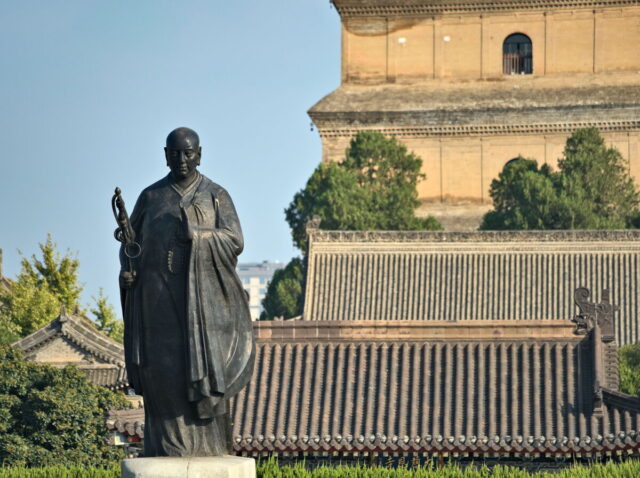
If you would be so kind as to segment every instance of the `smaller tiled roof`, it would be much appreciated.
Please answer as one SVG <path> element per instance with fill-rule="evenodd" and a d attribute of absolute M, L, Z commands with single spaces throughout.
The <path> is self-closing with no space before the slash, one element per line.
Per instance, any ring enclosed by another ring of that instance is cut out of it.
<path fill-rule="evenodd" d="M 13 283 L 9 278 L 0 275 L 0 293 L 7 292 L 11 290 Z"/>
<path fill-rule="evenodd" d="M 70 342 L 84 351 L 90 356 L 95 358 L 95 363 L 89 364 L 78 364 L 79 368 L 84 371 L 93 383 L 113 388 L 123 388 L 128 386 L 124 358 L 124 346 L 98 330 L 94 323 L 89 319 L 80 315 L 68 314 L 63 308 L 59 316 L 51 322 L 35 332 L 13 344 L 13 346 L 24 351 L 27 360 L 33 360 L 38 351 L 57 338 L 61 338 Z"/>
<path fill-rule="evenodd" d="M 134 409 L 120 410 L 114 410 L 109 412 L 106 424 L 108 429 L 114 431 L 130 436 L 135 437 L 144 438 L 144 408 L 132 408 Z"/>
<path fill-rule="evenodd" d="M 104 386 L 110 388 L 123 388 L 128 386 L 126 371 L 125 367 L 119 366 L 111 366 L 105 367 L 86 365 L 78 366 L 87 376 L 90 381 L 96 385 Z"/>

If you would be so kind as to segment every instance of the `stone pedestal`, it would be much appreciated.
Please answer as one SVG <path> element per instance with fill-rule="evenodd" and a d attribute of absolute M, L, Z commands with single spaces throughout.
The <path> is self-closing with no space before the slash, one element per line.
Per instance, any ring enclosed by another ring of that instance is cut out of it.
<path fill-rule="evenodd" d="M 123 460 L 121 465 L 122 473 L 122 478 L 256 478 L 256 467 L 254 459 L 234 456 L 217 456 L 215 457 L 160 457 L 127 459 Z"/>

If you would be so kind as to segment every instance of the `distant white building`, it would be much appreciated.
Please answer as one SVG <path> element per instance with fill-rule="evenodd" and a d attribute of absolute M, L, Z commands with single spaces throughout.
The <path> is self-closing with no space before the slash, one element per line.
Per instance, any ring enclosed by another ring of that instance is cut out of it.
<path fill-rule="evenodd" d="M 244 289 L 248 292 L 250 309 L 252 320 L 257 320 L 263 309 L 261 303 L 266 294 L 268 284 L 276 270 L 284 268 L 285 264 L 280 262 L 272 262 L 264 261 L 262 262 L 240 263 L 237 267 L 238 274 L 243 284 Z"/>

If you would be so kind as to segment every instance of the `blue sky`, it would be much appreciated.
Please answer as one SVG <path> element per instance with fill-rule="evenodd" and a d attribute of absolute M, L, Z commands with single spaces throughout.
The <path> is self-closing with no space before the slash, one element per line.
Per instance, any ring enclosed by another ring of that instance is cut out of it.
<path fill-rule="evenodd" d="M 234 201 L 244 230 L 246 247 L 240 261 L 278 260 L 287 262 L 296 253 L 282 212 L 322 158 L 319 134 L 311 131 L 307 108 L 338 86 L 340 75 L 340 21 L 328 0 L 296 0 L 172 1 L 8 0 L 0 3 L 0 118 L 2 223 L 0 245 L 4 252 L 4 276 L 13 277 L 19 270 L 19 250 L 29 257 L 50 232 L 61 251 L 72 250 L 81 261 L 80 280 L 84 284 L 83 303 L 88 304 L 101 286 L 115 305 L 117 301 L 117 245 L 112 235 L 115 225 L 109 204 L 115 186 L 120 186 L 130 211 L 140 191 L 167 173 L 162 150 L 167 133 L 177 126 L 189 126 L 199 133 L 203 150 L 201 172 L 228 189 Z"/>

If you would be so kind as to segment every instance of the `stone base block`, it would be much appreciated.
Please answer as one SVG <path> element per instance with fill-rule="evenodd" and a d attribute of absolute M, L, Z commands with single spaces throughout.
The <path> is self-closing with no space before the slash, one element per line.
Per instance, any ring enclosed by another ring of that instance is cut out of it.
<path fill-rule="evenodd" d="M 127 459 L 123 460 L 121 465 L 122 473 L 122 478 L 256 478 L 256 467 L 254 459 L 234 456 L 217 456 L 215 457 L 160 457 Z"/>

